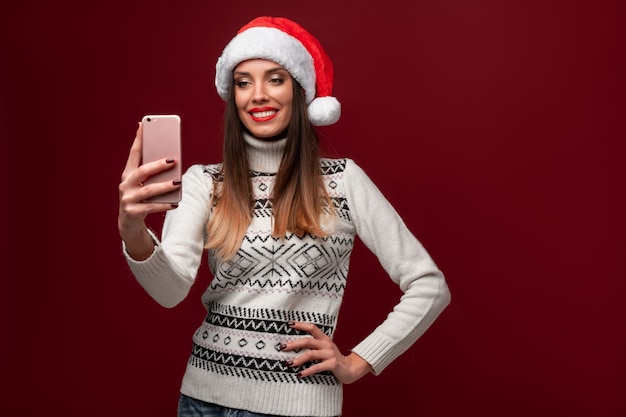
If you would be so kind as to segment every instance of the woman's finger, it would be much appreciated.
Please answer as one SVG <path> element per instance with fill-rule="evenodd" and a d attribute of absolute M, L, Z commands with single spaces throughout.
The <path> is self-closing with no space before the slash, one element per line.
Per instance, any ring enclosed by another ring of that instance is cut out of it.
<path fill-rule="evenodd" d="M 325 361 L 326 362 L 320 362 L 303 369 L 297 373 L 298 378 L 304 378 L 308 376 L 312 375 L 326 371 L 332 371 L 331 367 L 327 364 L 329 363 Z"/>
<path fill-rule="evenodd" d="M 282 345 L 281 346 L 281 350 L 285 351 L 289 351 L 305 349 L 312 349 L 317 350 L 322 349 L 326 346 L 323 341 L 318 340 L 311 337 L 304 337 L 293 340 Z"/>
<path fill-rule="evenodd" d="M 120 190 L 120 195 L 128 195 L 133 197 L 137 197 L 135 201 L 140 201 L 146 198 L 178 189 L 181 183 L 180 179 L 172 181 L 157 182 L 144 185 L 146 179 L 161 172 L 171 169 L 175 166 L 177 160 L 171 159 L 162 159 L 132 168 L 130 167 L 124 172 L 122 181 L 119 186 Z"/>
<path fill-rule="evenodd" d="M 290 322 L 289 325 L 291 328 L 309 333 L 310 336 L 304 336 L 281 345 L 281 350 L 285 351 L 289 351 L 306 348 L 309 349 L 321 349 L 328 347 L 329 343 L 332 344 L 331 339 L 317 326 L 315 324 L 303 322 Z"/>
<path fill-rule="evenodd" d="M 308 332 L 312 336 L 316 339 L 323 339 L 328 337 L 319 327 L 314 324 L 305 322 L 297 322 L 293 321 L 295 322 L 290 322 L 290 327 L 299 330 Z"/>

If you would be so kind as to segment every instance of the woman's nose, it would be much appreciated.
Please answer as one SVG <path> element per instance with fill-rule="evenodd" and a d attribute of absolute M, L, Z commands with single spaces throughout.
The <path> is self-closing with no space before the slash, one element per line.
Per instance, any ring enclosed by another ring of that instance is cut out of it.
<path fill-rule="evenodd" d="M 263 102 L 269 99 L 267 94 L 266 87 L 263 83 L 256 83 L 254 87 L 253 98 L 252 96 L 253 101 L 258 102 Z"/>

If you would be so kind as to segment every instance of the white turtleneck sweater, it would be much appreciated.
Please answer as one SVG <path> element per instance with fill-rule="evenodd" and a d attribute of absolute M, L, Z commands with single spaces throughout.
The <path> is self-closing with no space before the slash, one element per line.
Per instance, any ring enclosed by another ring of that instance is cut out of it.
<path fill-rule="evenodd" d="M 284 238 L 272 238 L 272 214 L 270 197 L 286 141 L 265 142 L 246 136 L 255 204 L 254 215 L 238 253 L 231 259 L 221 260 L 208 250 L 209 266 L 214 277 L 201 298 L 208 313 L 193 336 L 193 347 L 182 383 L 181 393 L 200 400 L 259 413 L 293 416 L 336 416 L 342 413 L 342 386 L 330 372 L 299 379 L 297 375 L 299 369 L 286 367 L 285 361 L 303 352 L 281 352 L 278 345 L 305 336 L 286 325 L 291 320 L 315 323 L 328 335 L 333 336 L 346 284 L 350 257 L 356 234 L 374 254 L 389 275 L 404 293 L 399 302 L 379 326 L 351 350 L 370 363 L 376 375 L 412 345 L 426 330 L 450 301 L 450 294 L 442 273 L 390 204 L 362 170 L 351 159 L 321 159 L 321 166 L 324 182 L 335 207 L 337 218 L 326 226 L 334 228 L 332 234 L 325 238 L 289 235 Z M 124 251 L 128 263 L 137 280 L 156 301 L 166 307 L 173 307 L 185 298 L 194 282 L 202 257 L 214 180 L 218 181 L 219 165 L 193 165 L 183 175 L 183 196 L 178 208 L 167 213 L 160 240 L 153 236 L 157 244 L 150 258 L 140 262 L 134 260 Z M 373 277 L 359 276 L 351 279 L 368 279 L 374 292 L 377 284 Z"/>

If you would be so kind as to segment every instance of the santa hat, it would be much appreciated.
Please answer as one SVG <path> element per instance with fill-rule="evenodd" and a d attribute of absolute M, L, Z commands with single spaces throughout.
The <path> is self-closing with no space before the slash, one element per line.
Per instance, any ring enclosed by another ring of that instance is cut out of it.
<path fill-rule="evenodd" d="M 330 125 L 338 121 L 341 111 L 340 104 L 336 98 L 332 96 L 333 72 L 332 62 L 317 39 L 295 22 L 284 18 L 274 17 L 258 17 L 241 28 L 238 33 L 224 49 L 216 64 L 215 84 L 219 95 L 226 100 L 234 69 L 240 62 L 250 59 L 258 58 L 270 60 L 283 66 L 304 89 L 309 118 L 313 125 L 320 126 Z"/>

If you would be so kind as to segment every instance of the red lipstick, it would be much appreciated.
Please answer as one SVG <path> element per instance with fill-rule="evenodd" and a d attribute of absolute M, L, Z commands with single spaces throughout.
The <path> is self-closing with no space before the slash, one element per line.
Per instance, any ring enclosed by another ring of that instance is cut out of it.
<path fill-rule="evenodd" d="M 256 122 L 263 122 L 268 121 L 276 117 L 278 113 L 278 109 L 271 107 L 262 107 L 260 108 L 253 108 L 248 111 L 252 119 Z"/>

